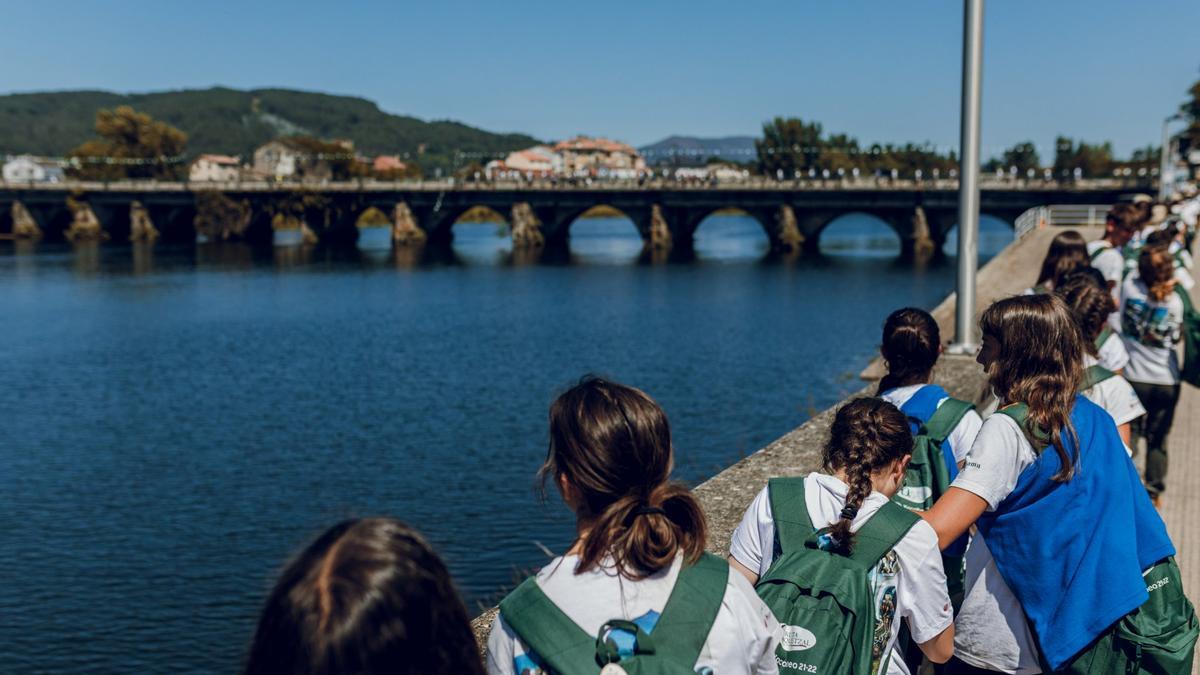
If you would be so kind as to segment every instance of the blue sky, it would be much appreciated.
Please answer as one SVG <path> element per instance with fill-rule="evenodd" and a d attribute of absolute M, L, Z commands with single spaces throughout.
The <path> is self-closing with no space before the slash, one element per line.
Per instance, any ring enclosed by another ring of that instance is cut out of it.
<path fill-rule="evenodd" d="M 0 28 L 0 92 L 90 88 L 137 91 L 224 85 L 233 87 L 280 86 L 362 96 L 377 101 L 384 110 L 427 118 L 452 118 L 495 131 L 522 131 L 547 139 L 589 132 L 645 145 L 668 135 L 757 135 L 763 121 L 777 114 L 801 116 L 865 141 L 924 142 L 954 147 L 958 138 L 962 2 L 953 0 L 739 2 L 459 2 L 234 3 L 57 2 L 7 2 Z M 1162 118 L 1176 109 L 1190 84 L 1200 78 L 1200 0 L 989 0 L 986 15 L 983 140 L 985 157 L 1021 140 L 1034 140 L 1048 157 L 1058 132 L 1095 141 L 1112 140 L 1119 154 L 1158 140 Z"/>

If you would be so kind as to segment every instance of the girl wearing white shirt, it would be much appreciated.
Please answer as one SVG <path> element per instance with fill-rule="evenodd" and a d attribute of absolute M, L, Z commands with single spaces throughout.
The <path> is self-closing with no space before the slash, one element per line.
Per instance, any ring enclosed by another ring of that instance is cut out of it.
<path fill-rule="evenodd" d="M 659 653 L 688 656 L 689 663 L 679 664 L 696 672 L 729 675 L 775 675 L 779 625 L 748 582 L 720 559 L 705 553 L 706 523 L 700 505 L 686 488 L 668 479 L 673 463 L 669 422 L 660 407 L 640 390 L 595 378 L 587 378 L 560 396 L 550 408 L 550 451 L 538 475 L 554 484 L 577 518 L 577 538 L 565 554 L 555 559 L 503 600 L 488 642 L 487 669 L 490 675 L 572 675 L 601 672 L 597 663 L 619 664 L 629 659 L 656 659 L 656 654 L 640 651 L 640 635 L 652 636 Z M 562 650 L 564 638 L 579 649 Z M 675 594 L 677 582 L 685 588 Z"/>
<path fill-rule="evenodd" d="M 831 527 L 829 542 L 835 552 L 846 554 L 853 548 L 854 534 L 897 493 L 902 485 L 913 442 L 907 419 L 894 405 L 877 398 L 859 398 L 845 405 L 837 412 L 824 453 L 825 473 L 811 472 L 804 480 L 805 503 L 812 525 L 817 528 Z M 951 657 L 954 635 L 953 616 L 936 533 L 926 522 L 917 522 L 875 568 L 877 611 L 876 635 L 888 634 L 887 646 L 873 655 L 878 664 L 875 674 L 908 675 L 908 669 L 895 646 L 903 617 L 913 637 L 929 660 L 941 664 Z M 767 572 L 775 558 L 776 528 L 768 487 L 763 489 L 754 499 L 734 533 L 730 549 L 730 564 L 754 584 Z"/>
<path fill-rule="evenodd" d="M 1148 413 L 1133 426 L 1134 435 L 1147 440 L 1147 454 L 1144 478 L 1148 492 L 1157 505 L 1165 486 L 1168 464 L 1166 443 L 1180 394 L 1180 367 L 1176 348 L 1181 339 L 1184 310 L 1183 300 L 1175 293 L 1174 258 L 1166 247 L 1150 246 L 1143 250 L 1138 260 L 1138 276 L 1126 280 L 1122 288 L 1122 333 L 1130 358 L 1125 374 Z"/>
<path fill-rule="evenodd" d="M 1101 364 L 1099 357 L 1100 351 L 1096 343 L 1103 330 L 1115 304 L 1108 292 L 1097 287 L 1081 274 L 1069 278 L 1056 292 L 1070 308 L 1083 336 L 1083 366 L 1085 370 L 1084 382 L 1081 386 L 1081 393 L 1109 413 L 1113 417 L 1125 447 L 1131 447 L 1131 436 L 1130 423 L 1147 413 L 1132 386 L 1120 374 Z"/>

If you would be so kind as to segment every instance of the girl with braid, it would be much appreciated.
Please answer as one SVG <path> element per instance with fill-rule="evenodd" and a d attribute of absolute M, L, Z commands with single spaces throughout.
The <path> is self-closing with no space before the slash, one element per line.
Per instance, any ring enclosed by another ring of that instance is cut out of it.
<path fill-rule="evenodd" d="M 1079 388 L 1079 392 L 1110 414 L 1127 449 L 1131 448 L 1131 422 L 1145 415 L 1146 411 L 1133 388 L 1120 373 L 1106 367 L 1100 360 L 1100 339 L 1107 324 L 1108 315 L 1115 310 L 1116 303 L 1106 288 L 1097 285 L 1085 275 L 1072 275 L 1055 291 L 1068 306 L 1082 334 L 1084 351 L 1082 356 L 1084 372 L 1083 381 Z"/>
<path fill-rule="evenodd" d="M 822 549 L 849 556 L 856 546 L 856 534 L 883 507 L 896 508 L 889 503 L 901 487 L 914 442 L 906 416 L 892 404 L 879 398 L 858 398 L 843 406 L 836 414 L 824 452 L 824 471 L 811 473 L 802 479 L 805 508 L 814 528 L 829 530 L 819 539 Z M 910 671 L 895 648 L 902 618 L 925 656 L 939 664 L 951 657 L 954 631 L 952 610 L 936 534 L 924 521 L 918 520 L 875 566 L 871 574 L 875 605 L 878 667 L 872 672 L 907 675 Z M 769 486 L 756 496 L 733 535 L 730 551 L 730 564 L 755 584 L 768 570 L 777 555 L 777 530 Z"/>

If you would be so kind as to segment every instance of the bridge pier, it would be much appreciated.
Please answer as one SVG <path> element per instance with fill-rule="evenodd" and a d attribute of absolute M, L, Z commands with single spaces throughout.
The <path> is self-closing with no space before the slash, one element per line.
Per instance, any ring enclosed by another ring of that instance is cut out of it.
<path fill-rule="evenodd" d="M 100 221 L 91 207 L 87 202 L 68 197 L 68 206 L 73 214 L 71 223 L 64 233 L 67 240 L 72 242 L 95 241 L 109 240 L 109 235 L 104 229 Z"/>
<path fill-rule="evenodd" d="M 902 257 L 909 258 L 926 259 L 936 252 L 938 247 L 931 233 L 931 229 L 923 206 L 918 205 L 914 208 L 911 218 L 910 236 L 902 239 Z"/>
<path fill-rule="evenodd" d="M 42 229 L 29 210 L 21 201 L 17 200 L 11 204 L 12 233 L 13 237 L 19 239 L 40 239 L 43 235 Z"/>
<path fill-rule="evenodd" d="M 154 242 L 160 235 L 151 218 L 149 212 L 140 201 L 134 200 L 130 205 L 129 215 L 130 223 L 130 231 L 129 238 L 131 242 Z"/>
<path fill-rule="evenodd" d="M 535 214 L 529 202 L 517 202 L 512 205 L 510 220 L 512 243 L 513 249 L 525 249 L 540 248 L 545 245 L 546 239 L 541 229 L 542 223 Z"/>
<path fill-rule="evenodd" d="M 400 201 L 395 204 L 392 211 L 392 222 L 391 237 L 394 246 L 421 246 L 425 244 L 427 237 L 425 231 L 420 228 L 410 207 L 406 202 Z"/>
<path fill-rule="evenodd" d="M 644 236 L 645 240 L 645 247 L 653 250 L 668 251 L 673 248 L 674 240 L 671 229 L 664 215 L 662 206 L 658 203 L 651 206 L 648 227 Z"/>
<path fill-rule="evenodd" d="M 781 204 L 776 211 L 774 221 L 774 230 L 772 234 L 770 244 L 773 251 L 781 253 L 795 253 L 800 251 L 805 244 L 806 240 L 800 230 L 794 209 L 790 204 Z"/>

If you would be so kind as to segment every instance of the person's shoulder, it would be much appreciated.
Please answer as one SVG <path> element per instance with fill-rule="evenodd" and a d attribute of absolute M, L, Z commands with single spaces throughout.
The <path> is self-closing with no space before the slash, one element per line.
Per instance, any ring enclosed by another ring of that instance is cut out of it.
<path fill-rule="evenodd" d="M 913 525 L 904 536 L 897 548 L 897 553 L 902 556 L 907 553 L 916 557 L 917 561 L 921 560 L 931 551 L 940 551 L 937 533 L 929 523 L 920 517 Z"/>

